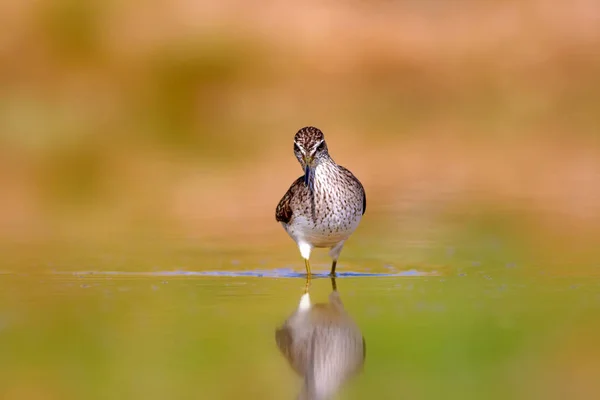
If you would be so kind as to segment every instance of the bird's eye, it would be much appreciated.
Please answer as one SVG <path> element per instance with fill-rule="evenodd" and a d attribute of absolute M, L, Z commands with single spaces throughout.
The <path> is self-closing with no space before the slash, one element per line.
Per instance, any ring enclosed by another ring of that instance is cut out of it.
<path fill-rule="evenodd" d="M 323 141 L 321 141 L 321 142 L 318 146 L 316 150 L 317 151 L 321 151 L 323 150 L 325 146 L 325 142 Z"/>
<path fill-rule="evenodd" d="M 296 152 L 300 152 L 300 150 L 299 146 L 295 143 L 294 144 L 294 151 Z"/>

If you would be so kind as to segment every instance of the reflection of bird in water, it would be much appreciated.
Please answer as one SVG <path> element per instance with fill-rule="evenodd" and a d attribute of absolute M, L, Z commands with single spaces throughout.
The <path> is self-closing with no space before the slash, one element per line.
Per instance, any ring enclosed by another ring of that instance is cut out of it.
<path fill-rule="evenodd" d="M 336 288 L 335 278 L 332 278 L 332 292 L 329 297 L 329 303 L 310 304 L 309 294 L 305 293 L 301 298 L 298 308 L 285 322 L 282 327 L 276 330 L 276 338 L 277 346 L 295 371 L 305 379 L 298 400 L 324 400 L 333 397 L 344 383 L 361 371 L 366 355 L 366 343 L 358 327 L 346 312 Z"/>

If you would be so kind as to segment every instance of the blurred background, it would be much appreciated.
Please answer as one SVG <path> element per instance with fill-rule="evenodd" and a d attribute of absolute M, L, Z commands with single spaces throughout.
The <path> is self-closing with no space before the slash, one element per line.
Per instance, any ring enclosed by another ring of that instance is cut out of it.
<path fill-rule="evenodd" d="M 307 2 L 294 6 L 274 1 L 160 1 L 140 2 L 43 0 L 1 3 L 0 16 L 5 32 L 0 40 L 0 234 L 3 241 L 90 240 L 159 236 L 222 240 L 235 234 L 254 240 L 270 234 L 288 244 L 274 220 L 274 207 L 296 177 L 302 174 L 291 150 L 294 133 L 307 124 L 324 130 L 335 161 L 352 169 L 365 184 L 370 202 L 369 220 L 394 218 L 388 229 L 403 230 L 402 218 L 417 225 L 436 224 L 459 208 L 474 214 L 483 209 L 519 218 L 519 231 L 538 228 L 565 241 L 590 239 L 600 226 L 600 113 L 600 5 L 590 0 L 561 3 L 546 1 L 397 1 Z"/>
<path fill-rule="evenodd" d="M 292 153 L 292 137 L 301 126 L 315 125 L 325 133 L 333 160 L 351 169 L 364 184 L 368 198 L 368 212 L 344 252 L 348 268 L 383 270 L 385 265 L 458 273 L 463 262 L 509 267 L 523 263 L 560 277 L 597 277 L 600 227 L 600 3 L 594 0 L 555 1 L 543 0 L 474 1 L 402 0 L 306 1 L 294 4 L 267 0 L 169 1 L 30 0 L 0 2 L 0 246 L 0 270 L 20 273 L 53 270 L 237 269 L 288 265 L 303 269 L 296 247 L 274 218 L 275 206 L 293 181 L 303 174 Z M 599 365 L 576 345 L 555 357 L 583 357 L 585 374 Z M 60 389 L 25 392 L 18 382 L 10 398 L 41 398 Z M 129 398 L 161 392 L 129 392 Z M 564 376 L 558 368 L 547 376 Z M 276 354 L 269 368 L 278 369 Z M 16 289 L 11 300 L 23 295 Z"/>

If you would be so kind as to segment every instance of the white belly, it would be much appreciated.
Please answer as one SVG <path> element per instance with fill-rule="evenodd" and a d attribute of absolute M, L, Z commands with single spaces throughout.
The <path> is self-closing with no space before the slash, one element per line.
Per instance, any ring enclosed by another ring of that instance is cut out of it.
<path fill-rule="evenodd" d="M 313 247 L 320 247 L 325 248 L 332 247 L 342 241 L 347 240 L 357 227 L 363 215 L 360 214 L 349 217 L 351 218 L 334 215 L 322 219 L 316 223 L 311 219 L 304 216 L 297 216 L 288 224 L 282 224 L 287 233 L 298 243 L 302 242 L 310 244 Z"/>

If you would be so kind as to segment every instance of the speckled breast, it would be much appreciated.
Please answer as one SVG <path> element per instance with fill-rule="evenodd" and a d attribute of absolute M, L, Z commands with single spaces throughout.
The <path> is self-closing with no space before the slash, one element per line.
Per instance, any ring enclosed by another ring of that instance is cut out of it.
<path fill-rule="evenodd" d="M 316 247 L 330 247 L 348 238 L 357 227 L 362 217 L 362 194 L 349 182 L 339 183 L 332 185 L 321 179 L 316 179 L 315 186 L 314 200 L 295 210 L 293 218 L 285 228 L 292 237 L 305 241 Z"/>

